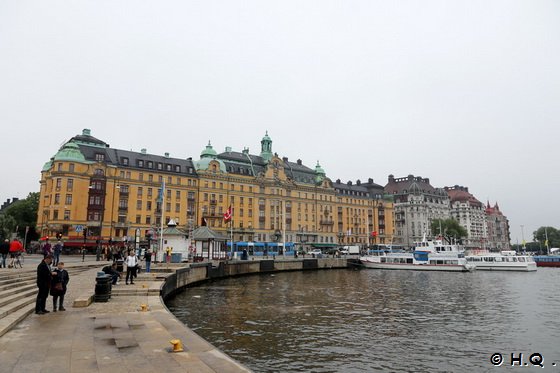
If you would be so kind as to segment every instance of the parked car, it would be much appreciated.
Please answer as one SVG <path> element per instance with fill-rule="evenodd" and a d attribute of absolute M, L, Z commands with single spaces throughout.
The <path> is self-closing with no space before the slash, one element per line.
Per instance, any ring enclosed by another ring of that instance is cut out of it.
<path fill-rule="evenodd" d="M 314 249 L 310 251 L 309 254 L 313 256 L 311 257 L 319 257 L 319 259 L 322 255 L 322 251 L 319 249 Z"/>

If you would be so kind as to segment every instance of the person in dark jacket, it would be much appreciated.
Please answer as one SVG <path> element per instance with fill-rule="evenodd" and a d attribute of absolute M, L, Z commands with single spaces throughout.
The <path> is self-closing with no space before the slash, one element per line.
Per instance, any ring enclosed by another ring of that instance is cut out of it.
<path fill-rule="evenodd" d="M 40 263 L 37 268 L 37 286 L 39 289 L 37 296 L 35 309 L 35 313 L 41 315 L 51 311 L 46 310 L 46 303 L 50 288 L 51 284 L 52 275 L 50 265 L 52 262 L 52 255 L 47 255 Z"/>
<path fill-rule="evenodd" d="M 0 258 L 0 267 L 6 268 L 6 259 L 9 253 L 10 244 L 8 239 L 4 240 L 0 245 L 0 253 L 1 257 Z"/>
<path fill-rule="evenodd" d="M 52 278 L 51 286 L 50 290 L 53 297 L 53 312 L 57 312 L 57 301 L 59 301 L 59 310 L 64 311 L 66 310 L 63 305 L 64 299 L 65 294 L 67 290 L 67 285 L 69 281 L 69 276 L 68 272 L 64 268 L 64 262 L 59 262 L 57 268 L 53 271 Z"/>
<path fill-rule="evenodd" d="M 117 282 L 121 276 L 120 272 L 117 271 L 117 263 L 114 263 L 110 266 L 106 266 L 101 270 L 105 273 L 111 276 L 112 278 L 112 285 L 116 285 L 118 283 Z"/>

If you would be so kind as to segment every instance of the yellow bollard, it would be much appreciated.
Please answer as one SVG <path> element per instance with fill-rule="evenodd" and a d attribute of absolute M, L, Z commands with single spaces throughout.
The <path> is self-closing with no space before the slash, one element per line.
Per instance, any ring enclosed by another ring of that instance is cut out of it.
<path fill-rule="evenodd" d="M 145 304 L 141 304 L 141 310 L 142 312 L 146 312 L 148 310 L 148 306 Z"/>
<path fill-rule="evenodd" d="M 176 339 L 172 340 L 170 342 L 173 346 L 172 348 L 172 352 L 181 352 L 183 351 L 183 347 L 181 341 L 182 340 Z"/>

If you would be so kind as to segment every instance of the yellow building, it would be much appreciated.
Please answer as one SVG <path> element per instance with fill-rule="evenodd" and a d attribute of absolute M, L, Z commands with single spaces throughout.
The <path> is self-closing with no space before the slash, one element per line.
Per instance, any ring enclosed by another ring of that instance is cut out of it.
<path fill-rule="evenodd" d="M 233 240 L 236 248 L 251 247 L 257 250 L 264 247 L 274 250 L 308 249 L 312 247 L 326 248 L 349 244 L 364 245 L 391 243 L 393 234 L 393 201 L 383 198 L 383 188 L 370 179 L 368 183 L 332 182 L 318 163 L 314 169 L 304 166 L 301 160 L 293 162 L 272 152 L 272 141 L 267 133 L 261 141 L 260 155 L 251 155 L 247 149 L 237 153 L 228 147 L 220 155 L 208 144 L 197 161 L 150 154 L 144 149 L 139 153 L 111 148 L 108 144 L 96 138 L 86 129 L 83 133 L 70 139 L 44 167 L 42 172 L 37 229 L 45 236 L 62 235 L 68 245 L 93 245 L 97 242 L 132 240 L 138 233 L 143 239 L 147 232 L 157 232 L 161 224 L 162 210 L 164 222 L 171 218 L 188 233 L 203 223 Z M 224 221 L 224 214 L 231 205 L 233 219 L 229 222 Z"/>

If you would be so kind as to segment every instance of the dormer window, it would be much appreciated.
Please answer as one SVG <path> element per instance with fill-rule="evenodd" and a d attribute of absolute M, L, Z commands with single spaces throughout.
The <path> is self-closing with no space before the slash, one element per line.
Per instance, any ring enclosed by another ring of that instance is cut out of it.
<path fill-rule="evenodd" d="M 138 167 L 144 167 L 144 161 L 142 160 L 138 160 Z"/>
<path fill-rule="evenodd" d="M 121 160 L 121 161 L 124 166 L 128 166 L 129 164 L 129 159 L 124 157 Z"/>
<path fill-rule="evenodd" d="M 95 160 L 99 162 L 103 162 L 105 159 L 105 154 L 100 153 L 96 153 L 95 156 Z"/>
<path fill-rule="evenodd" d="M 157 168 L 158 170 L 162 170 L 163 168 L 163 164 L 159 162 L 157 164 Z"/>
<path fill-rule="evenodd" d="M 148 168 L 153 169 L 153 163 L 152 161 L 148 161 L 147 164 Z"/>
<path fill-rule="evenodd" d="M 175 172 L 179 173 L 180 171 L 180 167 L 181 166 L 177 165 L 175 167 Z"/>
<path fill-rule="evenodd" d="M 172 166 L 170 164 L 166 164 L 166 171 L 171 171 L 172 170 Z"/>

